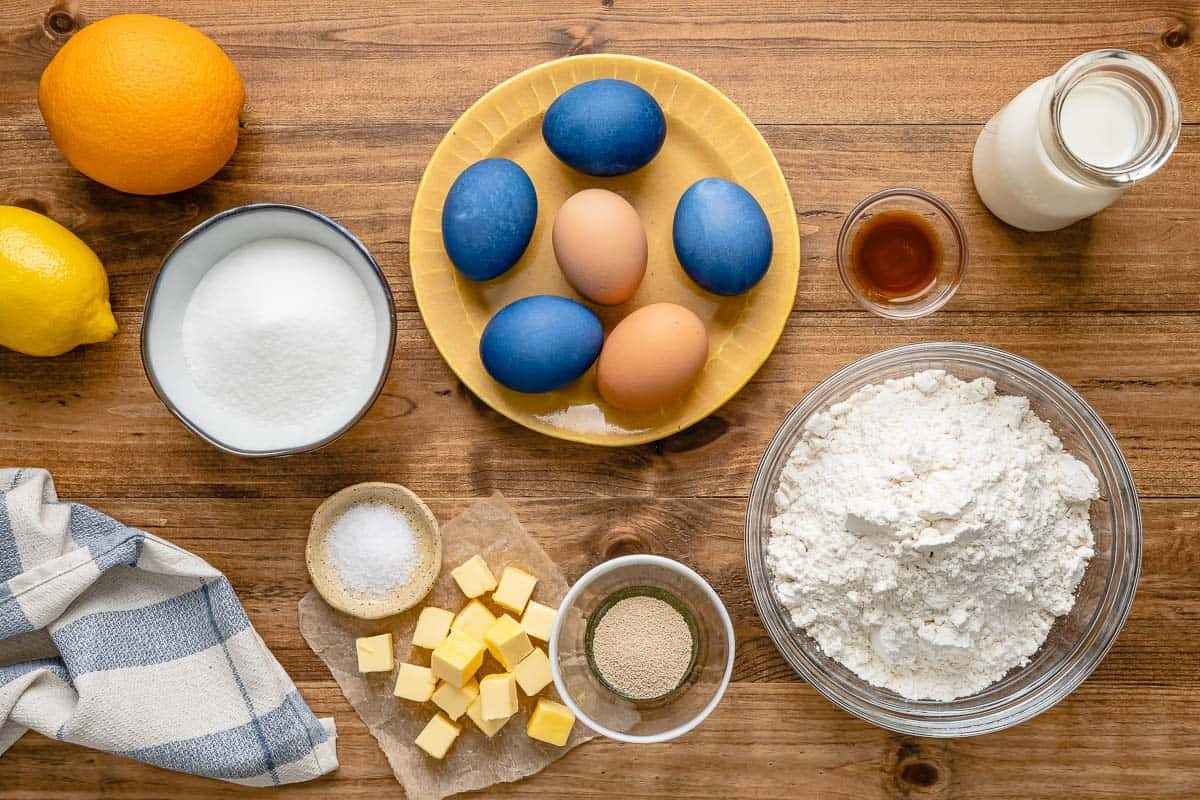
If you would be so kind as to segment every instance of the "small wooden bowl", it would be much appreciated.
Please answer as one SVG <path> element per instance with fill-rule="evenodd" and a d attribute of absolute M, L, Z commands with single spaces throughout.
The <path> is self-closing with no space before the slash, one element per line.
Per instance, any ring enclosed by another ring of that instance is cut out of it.
<path fill-rule="evenodd" d="M 320 596 L 333 608 L 361 619 L 377 619 L 400 613 L 413 607 L 427 595 L 441 570 L 442 558 L 442 541 L 438 522 L 427 506 L 410 490 L 400 485 L 380 482 L 368 482 L 349 486 L 330 496 L 318 508 L 313 516 L 306 548 L 306 563 L 314 587 Z M 413 529 L 416 547 L 420 560 L 409 582 L 386 595 L 373 595 L 347 589 L 341 583 L 327 556 L 327 535 L 334 522 L 351 507 L 362 503 L 385 503 L 406 516 Z"/>

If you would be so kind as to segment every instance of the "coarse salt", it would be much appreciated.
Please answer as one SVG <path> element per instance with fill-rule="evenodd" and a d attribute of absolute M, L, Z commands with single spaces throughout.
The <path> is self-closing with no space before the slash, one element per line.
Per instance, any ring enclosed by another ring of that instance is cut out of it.
<path fill-rule="evenodd" d="M 395 508 L 383 503 L 362 503 L 350 507 L 334 521 L 327 535 L 326 544 L 329 563 L 345 589 L 368 594 L 386 594 L 408 584 L 419 563 L 414 531 L 407 517 Z"/>

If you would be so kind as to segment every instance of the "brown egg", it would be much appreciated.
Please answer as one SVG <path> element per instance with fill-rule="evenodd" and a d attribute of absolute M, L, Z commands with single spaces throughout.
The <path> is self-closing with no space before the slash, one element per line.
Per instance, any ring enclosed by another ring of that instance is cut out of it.
<path fill-rule="evenodd" d="M 691 388 L 705 365 L 708 355 L 708 336 L 703 322 L 689 309 L 670 303 L 658 303 L 643 307 L 630 314 L 615 327 L 604 343 L 597 365 L 598 388 L 603 398 L 614 407 L 630 411 L 652 411 L 668 404 L 682 396 Z"/>
<path fill-rule="evenodd" d="M 647 242 L 645 232 L 636 210 L 621 196 L 608 190 L 592 188 L 581 191 L 567 199 L 558 212 L 553 225 L 552 239 L 555 256 L 564 275 L 573 288 L 587 299 L 600 304 L 612 305 L 624 302 L 634 295 L 643 277 L 647 261 Z"/>

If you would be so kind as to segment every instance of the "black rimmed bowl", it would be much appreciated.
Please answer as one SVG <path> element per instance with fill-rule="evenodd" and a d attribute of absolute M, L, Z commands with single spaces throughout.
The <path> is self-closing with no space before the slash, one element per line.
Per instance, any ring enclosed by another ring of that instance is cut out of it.
<path fill-rule="evenodd" d="M 224 452 L 243 457 L 279 457 L 318 449 L 336 440 L 364 416 L 380 394 L 387 377 L 395 345 L 395 310 L 387 280 L 367 248 L 345 227 L 321 213 L 300 206 L 272 203 L 260 203 L 236 207 L 212 216 L 183 235 L 168 252 L 148 292 L 142 321 L 141 348 L 144 369 L 154 390 L 167 409 L 194 434 Z M 190 296 L 209 269 L 232 251 L 249 243 L 270 238 L 298 239 L 325 247 L 345 261 L 361 280 L 371 302 L 377 334 L 370 368 L 373 381 L 365 381 L 356 412 L 314 431 L 312 437 L 282 446 L 257 449 L 217 434 L 201 422 L 203 404 L 211 404 L 190 377 L 183 354 L 182 323 Z"/>

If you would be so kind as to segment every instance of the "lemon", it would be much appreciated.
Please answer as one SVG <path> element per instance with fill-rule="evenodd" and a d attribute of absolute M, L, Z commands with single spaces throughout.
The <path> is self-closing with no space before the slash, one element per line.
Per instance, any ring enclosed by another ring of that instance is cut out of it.
<path fill-rule="evenodd" d="M 115 335 L 117 326 L 109 304 L 107 275 L 98 257 L 86 244 L 66 228 L 45 216 L 19 207 L 0 206 L 0 345 L 31 356 L 58 356 L 79 345 L 107 341 Z"/>

